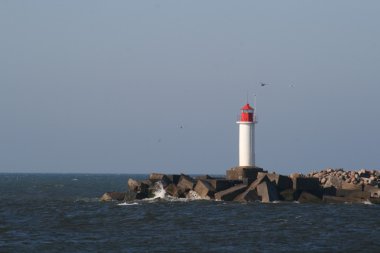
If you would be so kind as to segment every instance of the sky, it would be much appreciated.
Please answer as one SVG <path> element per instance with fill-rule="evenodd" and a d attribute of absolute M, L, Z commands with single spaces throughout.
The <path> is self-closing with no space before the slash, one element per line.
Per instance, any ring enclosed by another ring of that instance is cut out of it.
<path fill-rule="evenodd" d="M 200 174 L 225 174 L 225 170 L 238 165 L 238 127 L 236 121 L 240 108 L 248 101 L 252 104 L 256 94 L 258 123 L 255 130 L 256 142 L 256 165 L 268 170 L 283 174 L 295 172 L 305 173 L 326 168 L 380 169 L 380 123 L 378 99 L 380 94 L 380 64 L 379 1 L 356 1 L 352 0 L 330 1 L 215 1 L 50 1 L 25 1 L 1 0 L 0 6 L 0 172 L 78 173 L 147 173 L 154 172 Z M 270 84 L 261 88 L 260 82 Z"/>

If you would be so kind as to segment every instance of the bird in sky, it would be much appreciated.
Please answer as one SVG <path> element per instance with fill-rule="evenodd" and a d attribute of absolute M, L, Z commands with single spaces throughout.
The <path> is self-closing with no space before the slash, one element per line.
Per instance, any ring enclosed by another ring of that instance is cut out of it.
<path fill-rule="evenodd" d="M 270 84 L 264 83 L 261 82 L 260 85 L 262 87 L 269 85 Z"/>

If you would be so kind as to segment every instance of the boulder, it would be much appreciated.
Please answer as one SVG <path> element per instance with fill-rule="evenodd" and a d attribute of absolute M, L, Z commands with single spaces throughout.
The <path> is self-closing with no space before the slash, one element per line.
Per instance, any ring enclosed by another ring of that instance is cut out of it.
<path fill-rule="evenodd" d="M 295 196 L 295 190 L 291 189 L 287 189 L 282 191 L 279 193 L 279 196 L 280 200 L 287 201 L 294 201 L 295 199 L 294 194 Z"/>
<path fill-rule="evenodd" d="M 362 201 L 367 200 L 370 198 L 371 194 L 370 192 L 359 190 L 349 190 L 337 189 L 336 197 L 343 197 L 347 199 L 347 202 L 354 202 L 355 199 L 361 200 Z"/>
<path fill-rule="evenodd" d="M 215 193 L 215 189 L 212 187 L 210 183 L 205 180 L 198 180 L 198 181 L 195 186 L 194 191 L 198 193 L 198 195 L 202 198 L 207 198 L 205 197 L 212 198 L 213 198 Z"/>
<path fill-rule="evenodd" d="M 195 179 L 198 180 L 203 180 L 212 179 L 216 179 L 208 175 L 202 175 L 200 176 L 196 176 Z"/>
<path fill-rule="evenodd" d="M 293 189 L 296 190 L 317 191 L 321 190 L 320 189 L 320 186 L 318 178 L 308 177 L 295 177 L 297 178 L 293 178 Z"/>
<path fill-rule="evenodd" d="M 365 192 L 369 192 L 370 193 L 370 197 L 373 198 L 380 198 L 380 188 L 368 185 L 366 185 L 364 189 Z"/>
<path fill-rule="evenodd" d="M 363 198 L 356 196 L 329 196 L 325 195 L 327 196 L 323 196 L 323 202 L 328 203 L 364 203 L 362 202 L 373 200 L 369 198 Z"/>
<path fill-rule="evenodd" d="M 242 180 L 235 180 L 217 179 L 207 179 L 206 181 L 210 184 L 215 191 L 216 192 L 222 191 L 232 187 L 238 184 L 242 184 Z"/>
<path fill-rule="evenodd" d="M 172 183 L 172 181 L 166 174 L 156 173 L 151 173 L 149 179 L 152 183 L 156 183 L 156 182 L 160 181 L 164 187 L 165 187 L 171 183 Z"/>
<path fill-rule="evenodd" d="M 322 199 L 319 197 L 311 193 L 306 191 L 302 191 L 302 192 L 298 198 L 298 202 L 303 203 L 318 203 L 322 202 Z"/>
<path fill-rule="evenodd" d="M 120 201 L 124 201 L 126 198 L 126 193 L 124 192 L 106 192 L 100 197 L 100 201 L 105 201 L 103 202 L 115 200 Z"/>
<path fill-rule="evenodd" d="M 128 181 L 128 186 L 129 190 L 138 193 L 136 192 L 145 191 L 150 187 L 150 181 L 149 183 L 145 181 L 139 181 L 129 178 Z"/>
<path fill-rule="evenodd" d="M 290 189 L 294 186 L 293 185 L 292 179 L 289 178 L 289 177 L 273 173 L 268 173 L 267 176 L 271 182 L 275 183 L 278 189 L 281 191 L 281 190 Z"/>
<path fill-rule="evenodd" d="M 138 181 L 131 178 L 129 178 L 128 181 L 128 187 L 130 191 L 137 192 L 139 189 L 141 185 L 141 182 Z"/>
<path fill-rule="evenodd" d="M 261 183 L 265 181 L 268 182 L 270 182 L 269 178 L 268 178 L 266 173 L 259 173 L 257 179 L 249 185 L 249 188 L 252 189 L 257 189 L 257 186 Z"/>
<path fill-rule="evenodd" d="M 182 174 L 181 175 L 177 185 L 178 186 L 176 187 L 184 192 L 188 192 L 189 190 L 193 190 L 195 182 L 195 180 L 189 176 Z"/>
<path fill-rule="evenodd" d="M 234 186 L 225 190 L 215 193 L 215 199 L 218 200 L 231 201 L 235 199 L 236 197 L 247 189 L 247 186 L 244 184 L 241 184 Z"/>
<path fill-rule="evenodd" d="M 323 190 L 323 195 L 334 196 L 336 196 L 337 189 L 333 186 L 329 186 L 331 187 L 324 187 Z"/>
<path fill-rule="evenodd" d="M 185 193 L 178 189 L 176 185 L 172 183 L 173 184 L 169 184 L 165 189 L 166 193 L 171 196 L 180 198 L 184 198 L 185 197 Z"/>
<path fill-rule="evenodd" d="M 265 180 L 264 180 L 256 187 L 258 195 L 259 196 L 261 197 L 261 201 L 265 203 L 269 203 L 270 202 L 279 200 L 279 198 L 277 190 L 275 186 L 272 182 Z"/>
<path fill-rule="evenodd" d="M 176 185 L 178 184 L 179 180 L 181 175 L 174 174 L 171 174 L 167 175 L 167 176 L 172 183 Z"/>
<path fill-rule="evenodd" d="M 340 178 L 336 176 L 331 175 L 326 178 L 326 183 L 325 181 L 324 187 L 330 187 L 332 186 L 338 189 L 341 189 L 342 187 L 342 183 L 344 181 Z"/>
<path fill-rule="evenodd" d="M 234 198 L 234 201 L 243 202 L 251 202 L 255 201 L 260 200 L 260 198 L 257 193 L 256 189 L 251 189 L 249 188 Z"/>
<path fill-rule="evenodd" d="M 353 184 L 346 182 L 342 182 L 341 187 L 341 189 L 346 190 L 359 190 L 362 188 L 360 187 L 362 186 Z"/>

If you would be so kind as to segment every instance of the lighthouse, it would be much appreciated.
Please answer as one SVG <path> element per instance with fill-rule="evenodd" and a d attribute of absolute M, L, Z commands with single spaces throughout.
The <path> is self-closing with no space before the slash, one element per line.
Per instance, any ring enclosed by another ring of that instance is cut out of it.
<path fill-rule="evenodd" d="M 255 159 L 254 142 L 255 138 L 254 133 L 255 124 L 257 123 L 255 113 L 253 109 L 248 103 L 241 108 L 241 114 L 239 120 L 236 122 L 239 126 L 239 167 L 250 166 L 255 166 Z"/>

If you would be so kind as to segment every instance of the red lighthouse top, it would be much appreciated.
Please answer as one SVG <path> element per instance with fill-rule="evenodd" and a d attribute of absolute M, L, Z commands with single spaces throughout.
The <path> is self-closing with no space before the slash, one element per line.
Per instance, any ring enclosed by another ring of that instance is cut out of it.
<path fill-rule="evenodd" d="M 242 107 L 241 110 L 241 114 L 240 121 L 243 122 L 253 122 L 254 117 L 253 116 L 254 110 L 248 103 Z"/>

